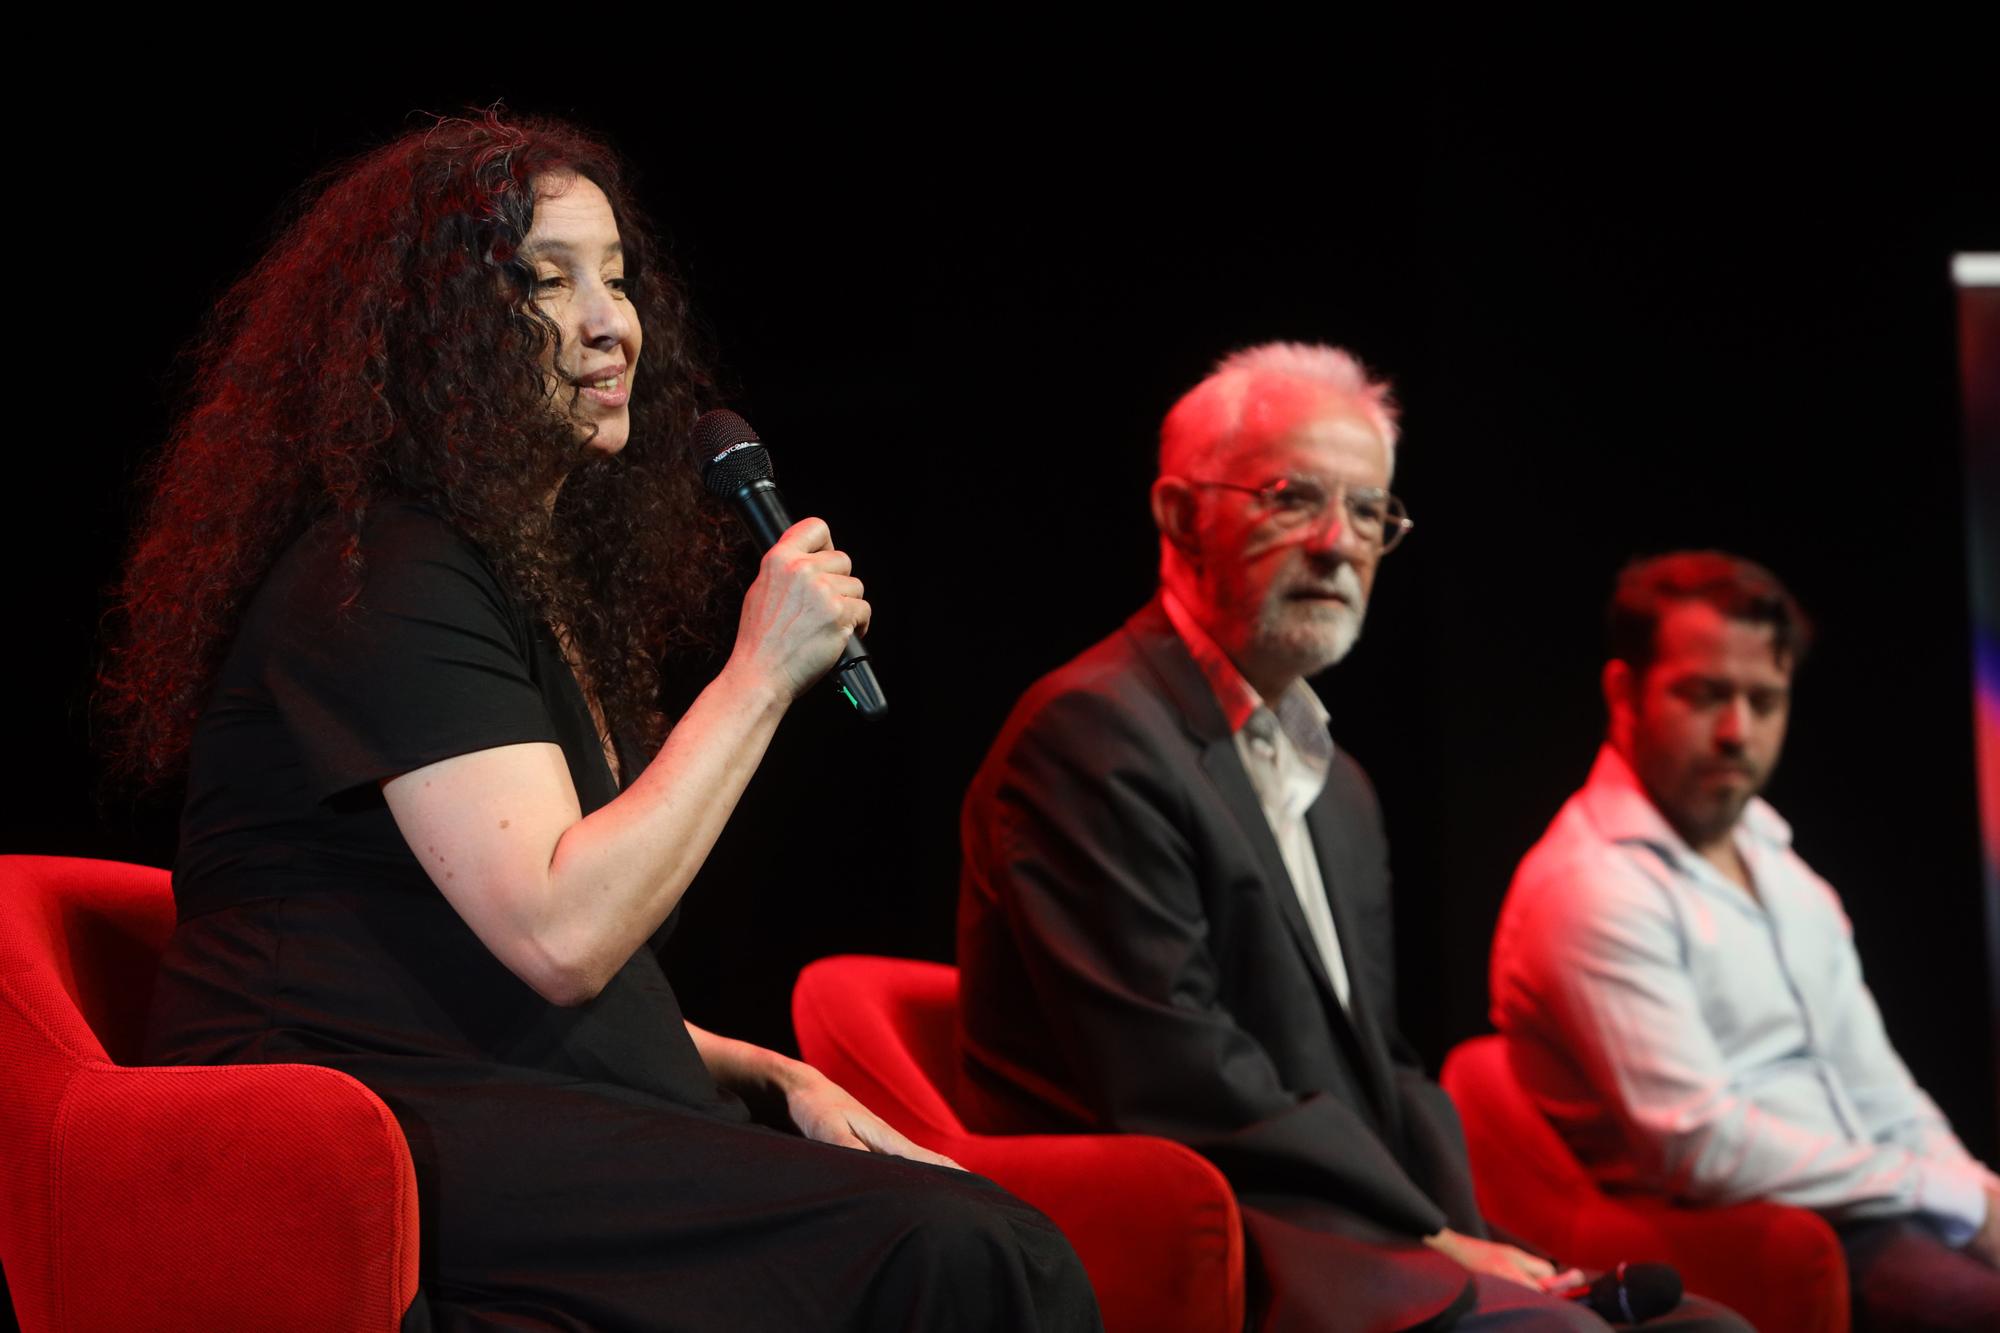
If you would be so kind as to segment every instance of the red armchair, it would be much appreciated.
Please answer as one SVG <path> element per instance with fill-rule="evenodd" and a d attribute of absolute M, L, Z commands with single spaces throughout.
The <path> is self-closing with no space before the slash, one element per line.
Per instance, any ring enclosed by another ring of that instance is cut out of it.
<path fill-rule="evenodd" d="M 956 1082 L 957 970 L 942 963 L 843 955 L 816 961 L 802 970 L 793 996 L 793 1014 L 803 1056 L 909 1137 L 988 1177 L 1048 1214 L 1068 1237 L 1086 1266 L 1111 1333 L 1237 1333 L 1245 1319 L 1242 1221 L 1232 1192 L 1216 1167 L 1190 1149 L 1162 1139 L 1132 1135 L 981 1135 L 967 1130 L 946 1095 Z"/>
<path fill-rule="evenodd" d="M 174 924 L 168 873 L 126 864 L 50 857 L 0 856 L 0 1229 L 0 1255 L 19 1319 L 25 1329 L 396 1329 L 416 1289 L 418 1234 L 414 1175 L 401 1129 L 373 1093 L 342 1073 L 308 1065 L 124 1068 L 139 1046 L 159 954 Z"/>
<path fill-rule="evenodd" d="M 1514 1077 L 1504 1037 L 1484 1036 L 1464 1042 L 1448 1056 L 1440 1078 L 1463 1119 L 1480 1209 L 1489 1220 L 1569 1264 L 1602 1269 L 1622 1260 L 1669 1263 L 1679 1271 L 1689 1289 L 1728 1305 L 1765 1333 L 1846 1333 L 1849 1327 L 1848 1280 L 1844 1254 L 1829 1224 L 1811 1211 L 1765 1202 L 1719 1207 L 1685 1207 L 1651 1195 L 1608 1195 L 1594 1182 Z"/>

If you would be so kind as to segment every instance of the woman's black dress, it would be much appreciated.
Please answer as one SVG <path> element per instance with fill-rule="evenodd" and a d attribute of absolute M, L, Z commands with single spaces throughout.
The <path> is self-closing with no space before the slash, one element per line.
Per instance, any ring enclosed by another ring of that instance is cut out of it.
<path fill-rule="evenodd" d="M 549 633 L 526 614 L 471 546 L 424 508 L 384 506 L 364 528 L 365 581 L 354 597 L 332 524 L 312 530 L 285 555 L 252 600 L 196 732 L 175 886 L 179 922 L 161 969 L 147 1055 L 155 1063 L 305 1062 L 347 1071 L 381 1096 L 407 1135 L 420 1189 L 422 1291 L 406 1326 L 594 1329 L 1094 1328 L 1098 1317 L 1074 1253 L 1044 1217 L 976 1176 L 820 1144 L 759 1126 L 704 1069 L 653 950 L 642 947 L 595 1000 L 570 1009 L 552 1006 L 497 962 L 443 898 L 407 847 L 378 790 L 382 780 L 455 755 L 524 741 L 559 744 L 586 814 L 617 792 L 583 697 Z"/>

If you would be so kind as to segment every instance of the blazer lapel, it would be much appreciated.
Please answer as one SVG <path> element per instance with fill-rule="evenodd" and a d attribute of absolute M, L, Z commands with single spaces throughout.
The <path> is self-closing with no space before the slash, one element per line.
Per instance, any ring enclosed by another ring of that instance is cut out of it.
<path fill-rule="evenodd" d="M 1362 981 L 1363 969 L 1360 951 L 1365 945 L 1355 919 L 1340 891 L 1340 876 L 1335 867 L 1338 859 L 1331 851 L 1340 846 L 1344 833 L 1329 802 L 1317 801 L 1308 809 L 1307 818 L 1337 936 L 1349 966 L 1349 1006 L 1343 1015 L 1354 1038 L 1379 1109 L 1392 1127 L 1396 1125 L 1398 1100 L 1384 1030 Z"/>
<path fill-rule="evenodd" d="M 1137 647 L 1177 706 L 1189 732 L 1201 747 L 1201 765 L 1255 855 L 1278 911 L 1316 986 L 1330 1022 L 1378 1108 L 1393 1126 L 1394 1099 L 1385 1046 L 1378 1025 L 1342 1005 L 1333 987 L 1266 816 L 1244 769 L 1219 703 L 1156 598 L 1126 623 Z M 1323 850 L 1319 856 L 1342 947 L 1351 950 L 1358 937 L 1342 908 Z M 1307 815 L 1316 849 L 1331 845 L 1322 826 L 1322 803 L 1316 802 Z M 1351 1001 L 1361 1005 L 1361 987 L 1350 984 Z M 1351 983 L 1359 969 L 1349 966 Z"/>
<path fill-rule="evenodd" d="M 1336 1012 L 1341 1008 L 1271 828 L 1244 768 L 1232 738 L 1210 742 L 1203 750 L 1202 765 L 1254 853 L 1286 927 L 1316 983 L 1324 1004 Z"/>

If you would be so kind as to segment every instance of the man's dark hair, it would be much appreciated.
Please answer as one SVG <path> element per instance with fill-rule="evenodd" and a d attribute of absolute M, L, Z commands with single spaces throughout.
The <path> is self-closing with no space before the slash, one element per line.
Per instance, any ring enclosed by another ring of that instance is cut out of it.
<path fill-rule="evenodd" d="M 1794 668 L 1804 659 L 1812 634 L 1810 622 L 1794 597 L 1771 572 L 1754 562 L 1718 551 L 1684 551 L 1632 560 L 1621 572 L 1607 611 L 1608 648 L 1611 658 L 1624 661 L 1636 676 L 1642 676 L 1656 658 L 1658 624 L 1671 602 L 1702 600 L 1730 619 L 1772 626 L 1774 654 L 1781 665 Z"/>

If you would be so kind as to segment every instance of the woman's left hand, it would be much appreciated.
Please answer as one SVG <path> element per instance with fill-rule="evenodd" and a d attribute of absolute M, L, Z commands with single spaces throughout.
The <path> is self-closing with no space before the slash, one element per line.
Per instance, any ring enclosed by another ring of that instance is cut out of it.
<path fill-rule="evenodd" d="M 758 1122 L 782 1128 L 787 1119 L 806 1139 L 963 1170 L 955 1161 L 919 1146 L 886 1123 L 814 1067 L 753 1044 L 715 1034 L 688 1022 L 685 1026 L 705 1066 L 718 1083 L 735 1091 L 750 1107 Z"/>
<path fill-rule="evenodd" d="M 960 1169 L 958 1162 L 921 1147 L 865 1108 L 861 1103 L 814 1068 L 797 1064 L 785 1087 L 786 1113 L 803 1136 L 816 1141 Z"/>

